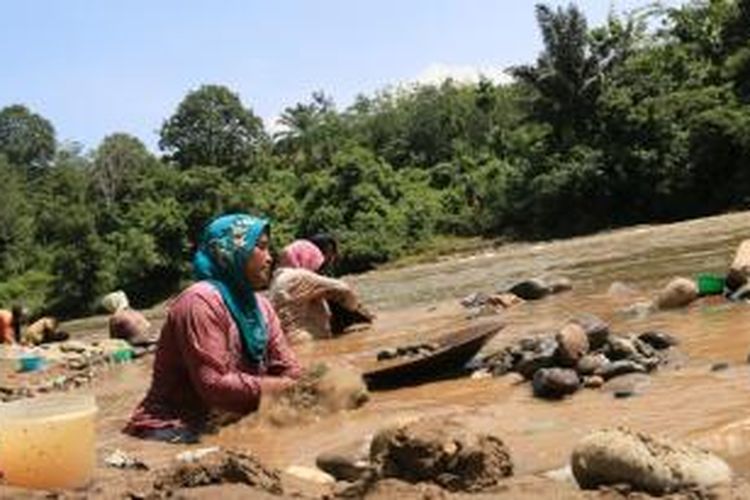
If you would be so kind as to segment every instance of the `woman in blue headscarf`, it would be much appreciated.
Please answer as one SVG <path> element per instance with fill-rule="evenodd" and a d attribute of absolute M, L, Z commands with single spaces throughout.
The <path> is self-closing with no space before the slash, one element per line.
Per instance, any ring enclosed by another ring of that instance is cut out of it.
<path fill-rule="evenodd" d="M 158 344 L 151 387 L 146 397 L 136 410 L 125 431 L 139 437 L 177 442 L 195 442 L 199 434 L 205 430 L 213 415 L 218 413 L 245 414 L 256 410 L 263 394 L 284 389 L 299 377 L 301 370 L 294 354 L 287 344 L 278 319 L 268 300 L 255 292 L 268 286 L 272 263 L 269 251 L 269 226 L 266 220 L 243 214 L 224 215 L 212 221 L 205 229 L 193 261 L 197 282 L 185 290 L 171 305 Z"/>

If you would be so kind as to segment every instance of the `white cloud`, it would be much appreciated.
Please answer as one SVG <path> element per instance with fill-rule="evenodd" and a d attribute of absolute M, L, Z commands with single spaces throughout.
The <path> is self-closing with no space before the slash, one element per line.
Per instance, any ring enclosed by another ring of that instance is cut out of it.
<path fill-rule="evenodd" d="M 507 84 L 513 81 L 512 77 L 506 73 L 502 67 L 462 65 L 451 65 L 440 63 L 434 63 L 425 68 L 415 79 L 413 83 L 424 84 L 440 84 L 449 78 L 460 83 L 477 83 L 482 76 L 498 84 Z"/>

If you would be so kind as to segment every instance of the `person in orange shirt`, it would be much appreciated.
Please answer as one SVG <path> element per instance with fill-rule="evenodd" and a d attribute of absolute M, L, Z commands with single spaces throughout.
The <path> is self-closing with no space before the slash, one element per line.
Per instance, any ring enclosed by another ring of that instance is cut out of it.
<path fill-rule="evenodd" d="M 21 328 L 21 324 L 24 318 L 23 309 L 19 306 L 13 306 L 12 310 L 0 309 L 0 343 L 7 344 L 12 344 L 20 341 Z"/>

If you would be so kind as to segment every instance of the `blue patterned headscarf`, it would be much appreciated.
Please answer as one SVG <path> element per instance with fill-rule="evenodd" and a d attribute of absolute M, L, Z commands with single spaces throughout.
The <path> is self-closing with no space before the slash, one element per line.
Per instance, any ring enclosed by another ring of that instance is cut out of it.
<path fill-rule="evenodd" d="M 198 248 L 193 260 L 193 266 L 196 279 L 209 281 L 218 289 L 238 328 L 244 348 L 251 361 L 260 363 L 264 358 L 268 337 L 265 323 L 255 297 L 255 292 L 245 276 L 245 266 L 255 247 L 258 240 L 270 223 L 267 220 L 244 214 L 233 214 L 217 217 L 204 229 Z"/>

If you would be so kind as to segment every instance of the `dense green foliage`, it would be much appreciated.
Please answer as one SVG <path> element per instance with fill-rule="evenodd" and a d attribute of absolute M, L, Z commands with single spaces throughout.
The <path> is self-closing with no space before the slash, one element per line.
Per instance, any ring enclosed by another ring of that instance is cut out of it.
<path fill-rule="evenodd" d="M 161 128 L 162 158 L 151 154 L 137 138 L 121 133 L 110 134 L 94 151 L 85 153 L 74 145 L 56 144 L 53 125 L 19 104 L 0 109 L 0 181 L 6 190 L 0 210 L 0 307 L 21 300 L 34 310 L 76 315 L 91 310 L 100 294 L 123 287 L 140 306 L 172 293 L 189 274 L 189 257 L 200 228 L 211 216 L 230 211 L 246 211 L 271 217 L 276 245 L 324 229 L 339 236 L 344 252 L 339 271 L 359 271 L 456 236 L 536 238 L 567 236 L 630 223 L 673 220 L 747 207 L 750 190 L 750 0 L 700 0 L 676 9 L 647 8 L 591 29 L 579 8 L 535 8 L 544 48 L 535 63 L 510 69 L 515 83 L 441 84 L 392 89 L 359 98 L 342 111 L 322 92 L 283 111 L 280 130 L 272 136 L 232 90 L 213 84 L 190 92 Z"/>

